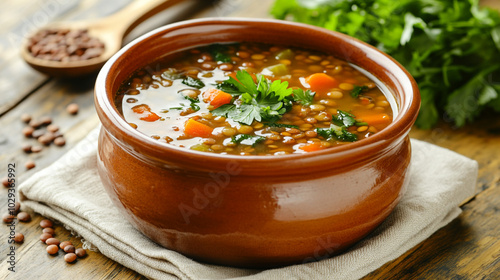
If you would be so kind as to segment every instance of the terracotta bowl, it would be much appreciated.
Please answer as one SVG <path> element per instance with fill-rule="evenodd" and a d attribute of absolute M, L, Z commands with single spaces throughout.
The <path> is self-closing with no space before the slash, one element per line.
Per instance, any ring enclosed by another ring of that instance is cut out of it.
<path fill-rule="evenodd" d="M 407 177 L 410 160 L 410 144 L 408 133 L 415 120 L 420 104 L 418 88 L 412 77 L 395 60 L 371 46 L 345 35 L 308 25 L 274 20 L 224 19 L 218 18 L 187 21 L 169 25 L 155 30 L 128 44 L 107 62 L 98 76 L 95 88 L 95 100 L 97 112 L 103 125 L 99 136 L 98 163 L 100 176 L 107 192 L 114 203 L 134 226 L 146 236 L 163 246 L 203 262 L 242 267 L 273 267 L 319 260 L 341 252 L 361 239 L 377 227 L 391 212 L 398 202 L 408 181 Z M 366 70 L 379 80 L 387 89 L 386 95 L 395 101 L 394 121 L 389 127 L 366 139 L 347 145 L 304 154 L 280 156 L 234 156 L 199 152 L 160 143 L 133 129 L 120 115 L 114 105 L 113 98 L 119 86 L 134 71 L 168 54 L 184 49 L 206 44 L 239 41 L 252 41 L 309 48 L 332 54 Z"/>

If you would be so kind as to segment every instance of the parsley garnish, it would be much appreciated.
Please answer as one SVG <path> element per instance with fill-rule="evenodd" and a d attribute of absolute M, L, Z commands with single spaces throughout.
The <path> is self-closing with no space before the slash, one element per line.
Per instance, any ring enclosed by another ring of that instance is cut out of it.
<path fill-rule="evenodd" d="M 254 136 L 246 134 L 237 134 L 239 135 L 232 136 L 231 141 L 236 144 L 238 144 L 249 145 L 254 146 L 259 143 L 265 140 L 266 138 L 262 136 Z"/>
<path fill-rule="evenodd" d="M 294 128 L 298 129 L 299 127 L 299 126 L 287 124 L 275 123 L 265 123 L 266 125 L 270 127 L 285 128 Z"/>
<path fill-rule="evenodd" d="M 182 83 L 188 86 L 193 87 L 199 89 L 205 86 L 205 85 L 201 80 L 188 76 L 183 79 Z"/>
<path fill-rule="evenodd" d="M 316 132 L 321 136 L 327 140 L 336 139 L 342 141 L 349 142 L 353 142 L 358 140 L 357 135 L 354 134 L 348 131 L 345 127 L 341 127 L 336 125 L 332 123 L 329 128 L 316 128 Z"/>
<path fill-rule="evenodd" d="M 350 95 L 354 98 L 358 98 L 360 94 L 369 90 L 369 87 L 365 86 L 359 86 L 355 85 L 353 89 L 352 91 L 351 89 Z"/>
<path fill-rule="evenodd" d="M 316 130 L 318 134 L 327 140 L 336 139 L 342 141 L 349 142 L 353 142 L 358 140 L 357 135 L 350 132 L 346 129 L 352 126 L 357 124 L 356 120 L 354 115 L 350 113 L 344 111 L 338 110 L 336 115 L 332 117 L 332 123 L 329 128 L 317 128 Z"/>
<path fill-rule="evenodd" d="M 201 110 L 200 109 L 199 105 L 195 104 L 200 102 L 198 99 L 192 98 L 188 96 L 185 96 L 183 97 L 189 101 L 190 101 L 189 107 L 195 111 Z M 178 104 L 182 106 L 183 107 L 172 107 L 168 109 L 175 110 L 181 110 L 185 109 L 186 105 L 183 103 Z"/>
<path fill-rule="evenodd" d="M 348 127 L 355 125 L 356 122 L 355 117 L 353 114 L 340 110 L 337 110 L 337 114 L 333 116 L 332 117 L 332 122 L 337 125 L 339 126 L 343 126 Z"/>
<path fill-rule="evenodd" d="M 303 105 L 309 105 L 311 104 L 316 93 L 309 90 L 303 91 L 305 90 L 298 88 L 300 89 L 294 89 L 293 91 L 293 95 L 294 101 L 301 103 Z"/>
<path fill-rule="evenodd" d="M 213 57 L 215 61 L 219 61 L 222 62 L 227 63 L 232 61 L 230 56 L 224 52 L 228 51 L 226 50 L 228 49 L 226 45 L 217 44 L 213 44 L 208 47 L 208 50 Z"/>
<path fill-rule="evenodd" d="M 257 82 L 255 83 L 252 76 L 248 72 L 241 70 L 236 73 L 236 79 L 230 77 L 219 85 L 219 88 L 230 88 L 232 94 L 238 97 L 236 104 L 229 104 L 223 105 L 211 112 L 215 115 L 228 117 L 238 122 L 249 125 L 255 120 L 260 121 L 274 122 L 280 119 L 287 111 L 291 109 L 292 103 L 292 89 L 288 88 L 288 82 L 283 82 L 279 80 L 271 81 L 266 78 L 262 75 L 256 74 Z"/>

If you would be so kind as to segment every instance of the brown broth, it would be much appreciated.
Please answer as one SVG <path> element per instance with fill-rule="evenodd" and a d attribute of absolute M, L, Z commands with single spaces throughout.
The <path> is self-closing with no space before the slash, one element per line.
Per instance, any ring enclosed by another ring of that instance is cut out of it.
<path fill-rule="evenodd" d="M 252 155 L 275 155 L 308 152 L 351 143 L 337 137 L 325 138 L 323 133 L 317 133 L 332 126 L 332 116 L 338 116 L 339 110 L 353 114 L 356 124 L 344 129 L 356 137 L 358 141 L 371 136 L 391 123 L 393 115 L 390 103 L 375 82 L 346 62 L 329 55 L 301 49 L 255 43 L 221 45 L 223 51 L 213 53 L 213 46 L 200 47 L 175 54 L 139 70 L 123 83 L 116 96 L 115 103 L 125 120 L 139 131 L 158 141 L 195 150 L 225 154 Z M 323 73 L 336 80 L 336 86 L 328 88 L 317 86 L 312 104 L 305 105 L 295 102 L 282 118 L 274 123 L 252 121 L 250 125 L 242 124 L 222 116 L 215 116 L 210 112 L 215 108 L 203 99 L 203 93 L 242 69 L 251 74 L 262 74 L 270 80 L 288 81 L 288 87 L 308 89 L 307 77 L 316 73 Z M 211 135 L 204 137 L 194 137 L 184 132 L 184 128 L 189 118 L 213 129 Z M 203 82 L 204 86 L 198 89 L 181 82 L 187 77 L 191 77 Z M 230 62 L 217 61 L 217 53 L 223 53 L 223 58 L 230 58 Z M 249 139 L 236 143 L 235 139 L 245 133 Z M 358 87 L 364 87 L 358 96 L 353 98 L 352 93 Z M 192 103 L 186 97 L 198 99 L 199 103 Z"/>

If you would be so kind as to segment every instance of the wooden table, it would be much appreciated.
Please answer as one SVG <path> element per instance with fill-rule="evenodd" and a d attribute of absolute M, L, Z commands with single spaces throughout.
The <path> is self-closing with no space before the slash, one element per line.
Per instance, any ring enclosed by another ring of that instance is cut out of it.
<path fill-rule="evenodd" d="M 56 0 L 18 0 L 0 2 L 0 92 L 2 97 L 0 101 L 0 177 L 6 176 L 8 163 L 16 163 L 16 179 L 20 183 L 39 170 L 53 162 L 71 148 L 99 123 L 93 107 L 93 85 L 95 77 L 71 80 L 49 78 L 30 69 L 19 57 L 19 43 L 26 31 L 53 19 L 64 19 L 95 18 L 112 13 L 130 1 Z M 480 167 L 476 195 L 462 205 L 463 212 L 458 218 L 400 257 L 368 275 L 363 279 L 500 279 L 500 187 L 500 119 L 498 114 L 482 117 L 477 123 L 457 130 L 445 121 L 433 130 L 425 131 L 414 128 L 411 133 L 412 137 L 424 140 L 452 150 L 478 161 Z M 31 212 L 33 219 L 30 223 L 18 223 L 16 230 L 25 234 L 25 243 L 16 246 L 16 273 L 11 273 L 6 262 L 7 242 L 7 230 L 2 228 L 0 238 L 0 279 L 8 279 L 140 279 L 144 277 L 96 252 L 89 251 L 88 257 L 73 264 L 65 263 L 61 254 L 52 257 L 45 252 L 45 245 L 38 240 L 41 230 L 38 225 L 43 217 Z M 267 11 L 274 0 L 257 0 L 253 1 L 233 0 L 213 2 L 197 0 L 186 1 L 139 26 L 126 40 L 131 39 L 158 26 L 183 19 L 216 16 L 270 17 Z M 20 121 L 21 113 L 29 113 L 35 117 L 50 116 L 61 128 L 67 142 L 64 147 L 50 146 L 35 154 L 25 154 L 21 149 L 21 143 L 34 143 L 34 140 L 25 139 L 21 132 L 25 124 Z M 80 240 L 58 224 L 55 235 L 61 240 L 71 240 L 79 247 Z M 79 114 L 72 116 L 64 110 L 69 103 L 77 103 L 80 107 Z M 5 213 L 7 206 L 7 190 L 1 187 L 0 209 Z M 27 171 L 23 164 L 30 159 L 35 160 L 36 168 Z M 499 0 L 487 0 L 482 3 L 500 8 Z"/>

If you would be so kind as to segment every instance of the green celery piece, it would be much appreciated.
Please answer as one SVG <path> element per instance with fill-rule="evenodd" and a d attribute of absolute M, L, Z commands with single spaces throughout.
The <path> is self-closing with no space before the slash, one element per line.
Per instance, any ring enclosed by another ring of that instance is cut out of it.
<path fill-rule="evenodd" d="M 280 63 L 275 65 L 269 66 L 263 69 L 261 73 L 265 75 L 273 76 L 278 77 L 284 76 L 289 74 L 289 71 L 287 66 L 283 64 Z"/>
<path fill-rule="evenodd" d="M 291 49 L 286 49 L 281 51 L 276 54 L 275 53 L 275 58 L 279 60 L 284 59 L 289 59 L 293 58 L 295 54 L 294 53 Z"/>

